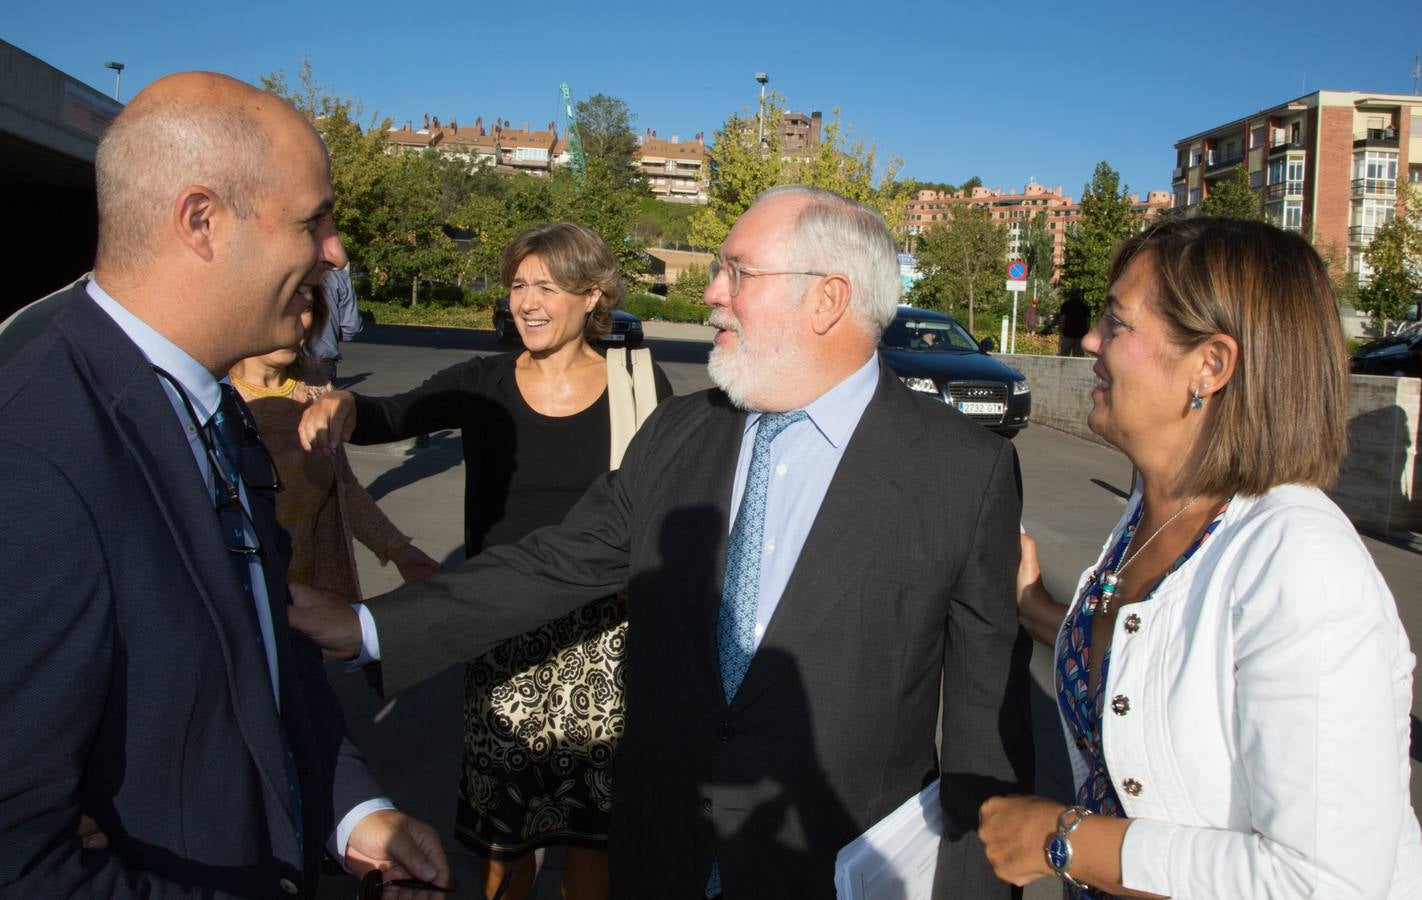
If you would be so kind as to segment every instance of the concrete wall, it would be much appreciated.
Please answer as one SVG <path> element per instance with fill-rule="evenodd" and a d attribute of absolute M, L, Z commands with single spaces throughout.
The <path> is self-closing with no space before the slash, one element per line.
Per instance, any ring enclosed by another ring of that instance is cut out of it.
<path fill-rule="evenodd" d="M 1422 532 L 1422 468 L 1419 464 L 1419 419 L 1422 415 L 1422 379 L 1353 375 L 1350 384 L 1349 425 L 1349 452 L 1343 463 L 1337 485 L 1329 494 L 1361 530 L 1385 536 L 1407 537 L 1407 533 Z M 1098 443 L 1106 443 L 1086 428 L 1086 416 L 1091 407 L 1090 391 L 1094 382 L 1091 359 L 1005 354 L 998 358 L 1026 374 L 1032 389 L 1032 421 L 1036 426 L 1046 425 Z"/>

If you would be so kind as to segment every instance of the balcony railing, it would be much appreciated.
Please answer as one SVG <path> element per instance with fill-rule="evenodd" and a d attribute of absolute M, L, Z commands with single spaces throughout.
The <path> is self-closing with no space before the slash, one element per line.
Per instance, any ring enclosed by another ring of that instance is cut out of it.
<path fill-rule="evenodd" d="M 1185 176 L 1185 168 L 1177 166 L 1172 169 L 1172 180 L 1175 181 L 1183 180 Z"/>
<path fill-rule="evenodd" d="M 1354 148 L 1370 147 L 1389 148 L 1399 148 L 1399 141 L 1396 129 L 1390 127 L 1378 129 L 1367 129 L 1354 135 Z"/>
<path fill-rule="evenodd" d="M 1360 197 L 1366 195 L 1389 197 L 1396 197 L 1396 178 L 1360 178 L 1352 180 L 1352 197 Z"/>
<path fill-rule="evenodd" d="M 1303 181 L 1288 181 L 1267 185 L 1264 189 L 1264 201 L 1269 202 L 1276 202 L 1288 197 L 1301 197 L 1303 193 Z"/>
<path fill-rule="evenodd" d="M 1206 174 L 1212 174 L 1232 168 L 1244 162 L 1244 154 L 1240 151 L 1227 157 L 1213 153 L 1208 154 L 1206 162 Z"/>
<path fill-rule="evenodd" d="M 1349 227 L 1349 239 L 1350 243 L 1369 243 L 1373 240 L 1378 226 L 1371 225 L 1355 225 Z"/>
<path fill-rule="evenodd" d="M 1305 149 L 1302 138 L 1292 138 L 1276 137 L 1269 142 L 1269 150 L 1270 154 L 1279 153 L 1294 150 L 1300 151 Z"/>

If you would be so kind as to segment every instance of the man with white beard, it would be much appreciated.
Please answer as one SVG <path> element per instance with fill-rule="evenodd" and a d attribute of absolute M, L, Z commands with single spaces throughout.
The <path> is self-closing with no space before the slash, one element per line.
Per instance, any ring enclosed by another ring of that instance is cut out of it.
<path fill-rule="evenodd" d="M 1020 792 L 1031 779 L 1026 663 L 1030 649 L 1018 632 L 1014 594 L 1020 502 L 1012 447 L 942 404 L 908 390 L 876 357 L 876 341 L 895 311 L 900 282 L 893 239 L 876 212 L 818 188 L 792 186 L 769 190 L 738 220 L 719 252 L 705 296 L 717 332 L 708 370 L 719 389 L 664 401 L 635 438 L 620 469 L 597 481 L 561 525 L 483 553 L 455 572 L 402 588 L 357 607 L 313 606 L 292 611 L 292 622 L 337 658 L 379 659 L 383 691 L 397 691 L 589 600 L 628 589 L 627 722 L 617 754 L 610 856 L 613 896 L 639 898 L 834 897 L 833 862 L 840 847 L 941 775 L 946 827 L 940 848 L 934 897 L 1006 897 L 1011 889 L 994 878 L 975 834 L 977 806 L 989 795 Z M 345 432 L 343 422 L 303 423 L 311 444 L 327 448 Z"/>

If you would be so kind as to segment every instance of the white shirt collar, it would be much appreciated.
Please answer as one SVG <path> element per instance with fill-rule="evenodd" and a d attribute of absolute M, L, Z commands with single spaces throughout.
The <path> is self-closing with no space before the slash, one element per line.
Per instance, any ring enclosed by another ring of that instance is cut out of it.
<path fill-rule="evenodd" d="M 218 380 L 186 352 L 166 338 L 108 294 L 92 277 L 86 285 L 86 292 L 138 348 L 150 363 L 166 371 L 178 381 L 199 416 L 198 426 L 205 424 L 217 410 L 221 397 Z"/>
<path fill-rule="evenodd" d="M 809 418 L 828 443 L 837 448 L 847 442 L 861 418 L 877 387 L 879 371 L 879 356 L 875 352 L 864 365 L 804 408 Z M 746 432 L 757 423 L 762 413 L 754 412 L 747 416 L 745 426 Z"/>

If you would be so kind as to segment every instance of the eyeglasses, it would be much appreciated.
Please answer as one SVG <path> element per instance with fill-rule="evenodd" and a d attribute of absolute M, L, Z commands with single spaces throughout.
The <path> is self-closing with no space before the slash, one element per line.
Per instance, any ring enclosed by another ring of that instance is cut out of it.
<path fill-rule="evenodd" d="M 221 499 L 214 502 L 220 519 L 226 519 L 235 513 L 241 516 L 247 528 L 223 528 L 228 551 L 234 555 L 266 557 L 258 537 L 255 546 L 230 538 L 235 533 L 258 535 L 257 528 L 248 511 L 241 501 L 237 486 L 228 478 L 204 423 L 199 418 L 184 389 L 174 376 L 154 364 L 151 369 L 175 389 L 204 449 L 211 471 L 221 493 Z M 256 424 L 244 404 L 239 404 L 242 433 L 236 461 L 238 476 L 249 491 L 281 492 L 284 488 L 273 459 L 262 440 Z"/>
<path fill-rule="evenodd" d="M 448 887 L 441 887 L 431 883 L 412 878 L 384 881 L 382 870 L 371 869 L 361 880 L 355 900 L 380 900 L 386 888 L 404 888 L 439 893 L 451 893 L 456 889 L 452 878 Z M 500 897 L 511 879 L 513 872 L 509 871 L 505 875 L 495 896 L 496 900 Z"/>
<path fill-rule="evenodd" d="M 724 261 L 717 259 L 711 262 L 708 269 L 710 281 L 714 282 L 720 272 L 724 270 L 728 277 L 729 296 L 734 297 L 738 296 L 743 278 L 763 277 L 767 276 L 790 275 L 825 277 L 830 273 L 811 271 L 765 271 L 746 268 L 733 261 Z"/>

